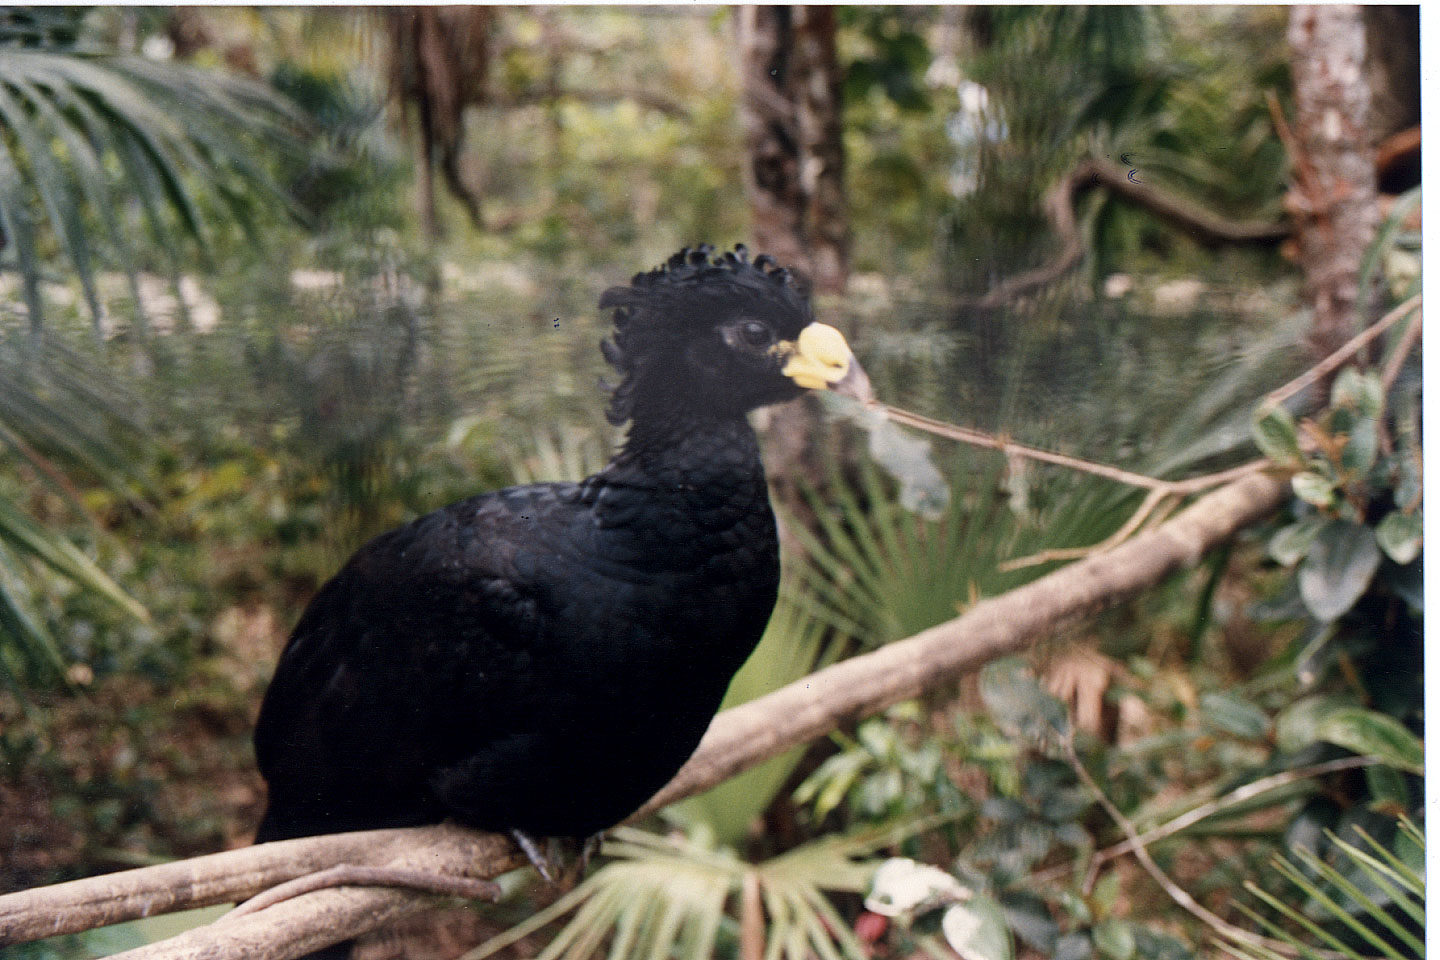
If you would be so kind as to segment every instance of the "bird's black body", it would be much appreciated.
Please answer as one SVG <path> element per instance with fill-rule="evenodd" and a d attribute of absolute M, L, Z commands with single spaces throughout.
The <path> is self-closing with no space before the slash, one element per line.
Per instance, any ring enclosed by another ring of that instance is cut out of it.
<path fill-rule="evenodd" d="M 271 797 L 257 840 L 453 819 L 478 828 L 566 836 L 587 836 L 622 820 L 670 778 L 694 750 L 735 672 L 753 649 L 774 607 L 779 573 L 775 523 L 747 410 L 801 393 L 785 361 L 810 317 L 808 304 L 783 270 L 731 254 L 712 262 L 706 249 L 679 253 L 664 267 L 606 293 L 601 306 L 615 306 L 616 336 L 604 352 L 625 378 L 612 394 L 610 419 L 631 424 L 624 447 L 604 470 L 579 484 L 538 484 L 481 495 L 433 512 L 364 546 L 314 597 L 282 655 L 259 718 L 255 748 Z"/>

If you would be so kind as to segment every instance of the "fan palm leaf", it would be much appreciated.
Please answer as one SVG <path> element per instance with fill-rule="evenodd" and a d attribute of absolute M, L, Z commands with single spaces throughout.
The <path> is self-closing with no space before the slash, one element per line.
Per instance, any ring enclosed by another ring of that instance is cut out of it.
<path fill-rule="evenodd" d="M 714 849 L 693 839 L 657 835 L 626 826 L 613 830 L 602 851 L 613 859 L 567 895 L 515 927 L 465 955 L 464 960 L 481 960 L 573 912 L 571 919 L 540 954 L 537 960 L 587 960 L 609 940 L 608 960 L 708 960 L 725 925 L 727 905 L 746 883 L 757 884 L 768 923 L 766 960 L 861 960 L 866 952 L 827 897 L 826 892 L 860 893 L 866 891 L 879 861 L 867 858 L 876 851 L 943 824 L 951 817 L 942 815 L 823 837 L 756 865 L 747 863 L 729 849 Z"/>
<path fill-rule="evenodd" d="M 145 332 L 134 224 L 143 224 L 168 266 L 183 316 L 184 300 L 178 291 L 180 248 L 188 242 L 207 257 L 216 229 L 233 226 L 250 233 L 257 200 L 295 211 L 255 160 L 262 148 L 290 149 L 303 128 L 299 112 L 259 81 L 172 62 L 158 62 L 101 48 L 86 38 L 84 10 L 11 7 L 0 12 L 0 269 L 18 273 L 30 336 L 18 338 L 0 326 L 0 455 L 16 458 L 78 508 L 79 498 L 66 472 L 78 469 L 126 493 L 134 478 L 127 451 L 112 436 L 133 426 L 123 414 L 129 404 L 87 363 L 44 337 L 44 272 L 51 261 L 63 262 L 78 282 L 98 335 L 104 332 L 105 306 L 97 290 L 96 271 L 116 264 L 127 276 L 139 332 Z M 132 617 L 145 614 L 85 551 L 28 516 L 0 494 L 0 677 L 13 684 L 22 673 L 47 673 L 64 665 L 60 650 L 47 636 L 28 601 L 35 573 L 62 577 Z"/>
<path fill-rule="evenodd" d="M 39 243 L 51 235 L 80 284 L 98 330 L 104 310 L 93 283 L 98 260 L 112 256 L 130 277 L 132 296 L 137 289 L 134 247 L 123 226 L 126 205 L 142 216 L 156 245 L 175 263 L 180 243 L 192 240 L 203 256 L 210 252 L 212 229 L 205 211 L 213 209 L 248 233 L 254 229 L 252 212 L 258 198 L 292 212 L 295 208 L 254 160 L 258 147 L 288 149 L 297 145 L 302 117 L 289 103 L 258 81 L 179 64 L 75 47 L 52 48 L 19 46 L 0 30 L 0 218 L 24 284 L 28 311 L 33 327 L 42 319 Z"/>

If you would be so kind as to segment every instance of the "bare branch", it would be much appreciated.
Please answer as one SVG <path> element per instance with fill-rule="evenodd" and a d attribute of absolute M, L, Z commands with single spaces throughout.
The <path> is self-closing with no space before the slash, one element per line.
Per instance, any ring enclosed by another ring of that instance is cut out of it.
<path fill-rule="evenodd" d="M 1044 201 L 1044 211 L 1061 243 L 1060 252 L 1047 263 L 1002 281 L 982 296 L 961 300 L 962 305 L 983 309 L 999 307 L 1021 294 L 1053 283 L 1080 262 L 1084 248 L 1074 210 L 1078 196 L 1093 187 L 1104 186 L 1118 197 L 1153 214 L 1177 227 L 1203 244 L 1240 243 L 1276 243 L 1290 235 L 1291 229 L 1288 224 L 1265 221 L 1232 221 L 1218 215 L 1180 196 L 1131 179 L 1127 168 L 1087 157 L 1049 190 Z"/>
<path fill-rule="evenodd" d="M 1288 944 L 1269 939 L 1229 923 L 1203 906 L 1165 874 L 1152 858 L 1133 825 L 1099 787 L 1076 755 L 1072 739 L 1067 739 L 1064 745 L 1067 758 L 1071 766 L 1091 794 L 1126 835 L 1137 859 L 1154 880 L 1160 885 L 1175 903 L 1215 930 L 1233 939 L 1250 945 L 1284 949 L 1287 955 L 1293 953 Z"/>
<path fill-rule="evenodd" d="M 1325 377 L 1348 361 L 1358 352 L 1400 320 L 1421 306 L 1423 298 L 1417 294 L 1396 307 L 1375 323 L 1352 338 L 1303 374 L 1267 395 L 1264 400 L 1271 403 L 1279 403 Z"/>
<path fill-rule="evenodd" d="M 1157 583 L 1278 508 L 1289 495 L 1288 483 L 1256 472 L 1208 494 L 1168 522 L 1104 554 L 1088 558 L 1000 596 L 981 601 L 962 616 L 871 653 L 847 660 L 717 717 L 691 761 L 632 820 L 714 786 L 745 769 L 831 731 L 849 718 L 867 715 L 946 684 L 996 658 L 1023 650 L 1061 627 Z M 244 899 L 277 884 L 343 863 L 397 867 L 472 878 L 489 878 L 524 863 L 507 838 L 442 826 L 289 840 L 0 897 L 0 945 L 93 927 L 163 912 Z M 220 960 L 225 957 L 287 960 L 368 931 L 426 904 L 425 896 L 398 890 L 343 888 L 308 893 L 232 922 L 208 926 L 122 955 L 130 960 Z"/>

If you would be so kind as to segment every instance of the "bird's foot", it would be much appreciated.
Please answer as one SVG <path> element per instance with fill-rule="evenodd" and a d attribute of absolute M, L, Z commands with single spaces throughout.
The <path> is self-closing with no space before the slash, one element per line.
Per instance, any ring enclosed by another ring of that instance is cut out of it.
<path fill-rule="evenodd" d="M 552 886 L 557 884 L 557 871 L 548 850 L 542 850 L 537 840 L 525 831 L 516 828 L 509 831 L 511 837 L 532 865 L 540 875 L 542 879 Z M 554 841 L 552 837 L 547 843 L 547 847 Z"/>
<path fill-rule="evenodd" d="M 591 859 L 599 850 L 603 833 L 597 833 L 580 841 L 577 852 L 573 838 L 547 837 L 543 850 L 538 839 L 519 829 L 512 829 L 509 834 L 545 882 L 565 892 L 573 888 L 584 875 Z"/>

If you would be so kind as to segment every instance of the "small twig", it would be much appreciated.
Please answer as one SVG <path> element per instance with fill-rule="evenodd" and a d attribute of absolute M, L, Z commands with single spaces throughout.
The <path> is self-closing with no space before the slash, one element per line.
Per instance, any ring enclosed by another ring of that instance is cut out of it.
<path fill-rule="evenodd" d="M 1404 332 L 1382 374 L 1382 386 L 1387 395 L 1397 379 L 1406 359 L 1421 338 L 1423 326 L 1423 312 L 1416 314 L 1414 319 Z"/>
<path fill-rule="evenodd" d="M 1006 457 L 1044 462 L 1099 476 L 1149 491 L 1135 513 L 1114 533 L 1096 545 L 1052 549 L 1004 562 L 999 569 L 1008 571 L 1055 561 L 1077 559 L 1111 550 L 1139 530 L 1158 508 L 1162 518 L 1181 497 L 1211 489 L 1275 465 L 1264 458 L 1214 473 L 1176 481 L 1166 480 L 1021 444 L 976 429 L 963 427 L 879 402 L 868 404 L 892 421 L 958 442 L 1002 452 Z M 1327 375 L 1421 304 L 1420 294 L 1401 304 L 1297 378 L 1267 394 L 1261 403 L 1279 403 Z M 1387 391 L 1397 375 L 1403 360 L 1421 335 L 1419 318 L 1407 329 L 1383 375 Z"/>
<path fill-rule="evenodd" d="M 1143 489 L 1160 489 L 1169 492 L 1174 483 L 1104 464 L 1096 463 L 1014 442 L 976 429 L 963 427 L 879 402 L 870 405 L 893 421 L 962 443 L 1003 452 L 1007 456 L 1045 462 L 1100 476 Z"/>
<path fill-rule="evenodd" d="M 299 877 L 271 888 L 239 905 L 216 922 L 227 922 L 316 890 L 345 886 L 365 886 L 399 888 L 472 900 L 498 901 L 501 891 L 495 883 L 487 880 L 399 868 L 343 864 Z"/>
<path fill-rule="evenodd" d="M 1290 784 L 1337 772 L 1374 765 L 1381 762 L 1378 758 L 1367 756 L 1352 756 L 1304 767 L 1296 768 L 1258 779 L 1202 804 L 1139 835 L 1137 839 L 1141 845 L 1148 846 L 1181 832 L 1202 821 L 1263 794 Z M 1130 853 L 1135 849 L 1135 842 L 1128 838 L 1093 854 L 1092 871 L 1102 864 Z M 1032 874 L 1031 881 L 1044 883 L 1070 873 L 1072 867 L 1066 864 Z"/>
<path fill-rule="evenodd" d="M 1307 204 L 1311 195 L 1318 194 L 1318 174 L 1312 162 L 1288 123 L 1277 95 L 1273 90 L 1265 90 L 1265 99 L 1277 133 L 1295 167 Z"/>
<path fill-rule="evenodd" d="M 1362 348 L 1421 305 L 1423 296 L 1417 294 L 1396 307 L 1375 323 L 1340 347 L 1324 359 L 1296 378 L 1266 395 L 1262 402 L 1277 404 L 1304 389 L 1340 367 Z"/>
<path fill-rule="evenodd" d="M 999 565 L 999 570 L 1006 572 L 1054 561 L 1077 559 L 1091 552 L 1101 553 L 1124 541 L 1139 528 L 1160 503 L 1170 494 L 1160 489 L 1151 489 L 1140 506 L 1121 528 L 1098 544 L 1085 547 L 1047 549 L 1031 555 L 1006 561 Z"/>
<path fill-rule="evenodd" d="M 1292 945 L 1244 929 L 1228 922 L 1203 906 L 1165 874 L 1151 856 L 1135 826 L 1114 804 L 1100 788 L 1076 754 L 1072 735 L 1064 738 L 1063 746 L 1068 762 L 1087 789 L 1110 817 L 1125 834 L 1135 856 L 1142 866 L 1176 904 L 1224 936 L 1255 947 L 1261 947 L 1288 955 L 1298 955 L 1296 950 Z M 1318 955 L 1330 955 L 1323 951 L 1313 951 Z"/>

